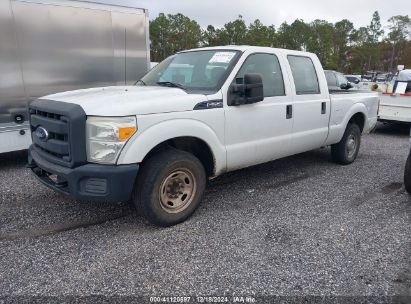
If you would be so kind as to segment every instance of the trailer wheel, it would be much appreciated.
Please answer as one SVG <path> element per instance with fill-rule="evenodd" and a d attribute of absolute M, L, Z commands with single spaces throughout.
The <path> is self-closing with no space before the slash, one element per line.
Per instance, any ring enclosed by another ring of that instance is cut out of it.
<path fill-rule="evenodd" d="M 407 158 L 407 159 L 404 172 L 404 183 L 406 191 L 410 194 L 411 194 L 411 155 L 409 154 Z"/>
<path fill-rule="evenodd" d="M 350 164 L 355 161 L 359 151 L 361 140 L 361 133 L 360 129 L 358 125 L 354 123 L 349 123 L 342 138 L 340 142 L 331 146 L 331 152 L 332 160 L 340 164 L 345 165 Z"/>
<path fill-rule="evenodd" d="M 148 159 L 142 164 L 136 183 L 132 199 L 138 210 L 149 222 L 156 225 L 165 227 L 174 225 L 182 222 L 192 215 L 200 203 L 203 196 L 206 184 L 206 176 L 204 167 L 196 157 L 187 152 L 175 149 L 170 149 L 159 152 Z"/>

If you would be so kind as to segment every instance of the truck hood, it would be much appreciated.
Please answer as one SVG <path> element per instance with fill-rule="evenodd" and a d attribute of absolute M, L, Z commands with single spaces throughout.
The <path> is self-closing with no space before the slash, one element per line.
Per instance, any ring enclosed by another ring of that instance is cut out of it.
<path fill-rule="evenodd" d="M 118 116 L 139 115 L 159 113 L 188 111 L 192 110 L 196 104 L 207 100 L 207 96 L 200 94 L 189 94 L 178 88 L 174 88 L 154 86 L 115 86 L 71 91 L 50 95 L 40 98 L 76 104 L 80 105 L 84 110 L 87 115 L 104 116 Z"/>

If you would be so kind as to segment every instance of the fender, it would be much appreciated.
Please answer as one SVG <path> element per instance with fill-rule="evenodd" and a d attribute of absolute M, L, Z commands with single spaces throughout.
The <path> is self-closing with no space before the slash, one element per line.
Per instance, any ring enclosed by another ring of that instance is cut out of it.
<path fill-rule="evenodd" d="M 341 140 L 343 136 L 349 121 L 355 114 L 360 113 L 364 116 L 364 123 L 366 128 L 368 120 L 368 112 L 366 106 L 362 103 L 356 103 L 347 111 L 344 117 L 339 117 L 338 114 L 341 110 L 341 112 L 345 111 L 341 108 L 333 109 L 334 113 L 331 117 L 330 122 L 329 131 L 329 135 L 325 145 L 329 145 L 337 143 Z"/>
<path fill-rule="evenodd" d="M 119 157 L 117 164 L 128 164 L 141 163 L 147 154 L 156 146 L 168 140 L 179 137 L 195 137 L 205 142 L 209 147 L 212 152 L 214 159 L 214 171 L 216 176 L 226 171 L 226 151 L 224 146 L 220 141 L 215 132 L 206 124 L 198 120 L 182 118 L 175 119 L 172 119 L 150 126 L 141 133 L 137 132 L 125 146 Z"/>

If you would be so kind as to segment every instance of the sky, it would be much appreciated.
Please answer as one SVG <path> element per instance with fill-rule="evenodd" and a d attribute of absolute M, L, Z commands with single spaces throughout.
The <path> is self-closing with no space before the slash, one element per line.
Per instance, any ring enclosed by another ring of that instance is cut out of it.
<path fill-rule="evenodd" d="M 291 24 L 296 19 L 302 19 L 307 22 L 317 19 L 323 19 L 334 23 L 344 18 L 348 19 L 354 23 L 355 27 L 365 26 L 369 24 L 373 13 L 376 9 L 379 11 L 383 25 L 387 24 L 387 19 L 395 15 L 402 15 L 411 14 L 411 0 L 344 0 L 342 1 L 332 0 L 219 0 L 87 0 L 91 2 L 112 3 L 134 7 L 147 8 L 149 11 L 150 19 L 157 17 L 159 13 L 172 14 L 181 13 L 197 21 L 201 27 L 206 28 L 209 24 L 219 27 L 241 15 L 247 24 L 252 23 L 255 19 L 259 19 L 266 25 L 274 24 L 277 28 L 284 20 Z"/>

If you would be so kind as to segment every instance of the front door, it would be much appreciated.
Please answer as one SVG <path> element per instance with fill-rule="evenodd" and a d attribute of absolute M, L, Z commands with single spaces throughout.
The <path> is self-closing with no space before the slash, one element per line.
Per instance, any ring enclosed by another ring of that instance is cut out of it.
<path fill-rule="evenodd" d="M 292 130 L 292 115 L 287 114 L 287 109 L 290 103 L 292 97 L 288 91 L 288 77 L 283 77 L 283 73 L 286 69 L 282 67 L 275 52 L 271 53 L 253 53 L 248 56 L 243 63 L 232 82 L 243 83 L 244 75 L 250 73 L 256 73 L 261 75 L 263 81 L 264 91 L 264 100 L 258 103 L 236 106 L 227 106 L 227 94 L 224 94 L 225 116 L 225 141 L 227 152 L 227 165 L 228 171 L 261 163 L 286 156 L 288 152 Z M 226 93 L 231 88 L 225 87 Z"/>

